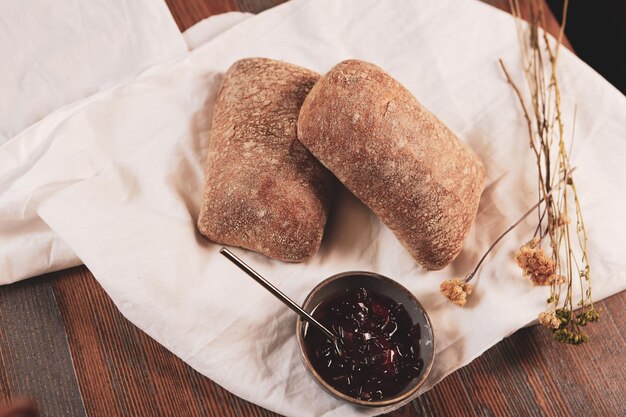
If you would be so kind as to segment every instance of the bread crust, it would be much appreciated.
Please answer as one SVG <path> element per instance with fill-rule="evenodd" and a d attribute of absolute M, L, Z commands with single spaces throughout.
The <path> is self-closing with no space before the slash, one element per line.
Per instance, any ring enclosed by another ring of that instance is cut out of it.
<path fill-rule="evenodd" d="M 484 185 L 484 168 L 478 156 L 467 146 L 456 138 L 453 132 L 418 102 L 416 98 L 396 80 L 375 65 L 357 60 L 347 60 L 335 66 L 317 82 L 302 105 L 298 123 L 298 139 L 352 192 L 376 213 L 393 232 L 414 258 L 426 269 L 435 270 L 445 267 L 458 255 L 477 212 L 479 201 Z"/>
<path fill-rule="evenodd" d="M 332 175 L 297 141 L 296 126 L 300 106 L 310 89 L 319 78 L 319 74 L 297 66 L 264 58 L 249 58 L 235 62 L 226 73 L 216 101 L 205 172 L 205 191 L 198 221 L 199 231 L 211 241 L 249 249 L 283 261 L 298 262 L 307 260 L 315 254 L 321 243 L 332 191 Z"/>

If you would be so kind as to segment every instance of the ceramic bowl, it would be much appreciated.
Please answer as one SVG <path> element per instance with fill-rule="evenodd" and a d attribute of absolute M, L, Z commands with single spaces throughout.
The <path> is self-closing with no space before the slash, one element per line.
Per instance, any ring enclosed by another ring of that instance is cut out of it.
<path fill-rule="evenodd" d="M 435 355 L 434 348 L 434 337 L 430 320 L 426 312 L 420 303 L 410 291 L 396 281 L 376 273 L 359 271 L 351 271 L 337 274 L 321 282 L 307 296 L 303 304 L 303 309 L 310 313 L 324 300 L 344 290 L 363 287 L 388 297 L 397 303 L 403 304 L 414 323 L 418 323 L 421 329 L 420 356 L 424 364 L 421 374 L 415 378 L 396 396 L 376 401 L 368 401 L 356 399 L 336 390 L 330 385 L 317 373 L 309 359 L 304 337 L 308 324 L 300 318 L 297 319 L 296 329 L 297 339 L 304 364 L 311 375 L 324 389 L 334 396 L 350 403 L 368 407 L 378 407 L 390 405 L 412 398 L 423 384 L 432 367 Z"/>

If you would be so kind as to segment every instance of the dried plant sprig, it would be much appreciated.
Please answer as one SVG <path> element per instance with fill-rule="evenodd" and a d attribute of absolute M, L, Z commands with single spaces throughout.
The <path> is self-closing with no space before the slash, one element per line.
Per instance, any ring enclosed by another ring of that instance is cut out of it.
<path fill-rule="evenodd" d="M 461 307 L 465 306 L 467 300 L 467 296 L 471 295 L 473 290 L 472 285 L 464 280 L 457 278 L 452 279 L 443 281 L 440 285 L 440 292 L 445 296 L 453 303 Z"/>
<path fill-rule="evenodd" d="M 550 329 L 557 341 L 573 344 L 580 344 L 588 341 L 589 337 L 581 328 L 599 319 L 599 313 L 593 305 L 590 268 L 587 250 L 587 234 L 582 214 L 579 196 L 572 173 L 569 154 L 566 148 L 560 89 L 557 73 L 558 55 L 563 38 L 568 4 L 565 0 L 563 12 L 564 19 L 556 43 L 551 42 L 545 30 L 546 24 L 542 0 L 530 0 L 530 24 L 527 30 L 521 22 L 521 8 L 518 0 L 510 0 L 511 9 L 516 19 L 517 32 L 521 47 L 523 71 L 530 97 L 527 101 L 521 90 L 513 80 L 502 59 L 500 64 L 507 80 L 515 92 L 525 118 L 531 147 L 534 154 L 538 175 L 538 202 L 491 245 L 474 269 L 464 280 L 457 279 L 445 281 L 441 284 L 440 291 L 457 305 L 464 306 L 472 288 L 469 283 L 474 277 L 487 256 L 500 240 L 536 209 L 538 218 L 534 239 L 520 248 L 515 259 L 533 283 L 550 286 L 547 311 L 539 313 L 538 318 L 541 324 Z M 580 285 L 581 298 L 574 304 L 574 285 Z M 543 239 L 548 240 L 548 254 L 540 247 Z"/>
<path fill-rule="evenodd" d="M 505 230 L 490 246 L 479 260 L 471 273 L 467 274 L 463 280 L 456 278 L 443 281 L 440 285 L 440 292 L 455 304 L 461 307 L 465 306 L 467 300 L 467 296 L 471 295 L 473 288 L 469 282 L 475 277 L 479 269 L 489 254 L 502 239 L 517 226 L 545 201 L 545 199 L 553 192 L 549 192 L 546 196 L 546 198 L 542 198 L 528 210 L 514 223 Z M 572 171 L 576 169 L 573 167 Z"/>
<path fill-rule="evenodd" d="M 521 25 L 520 0 L 510 0 L 510 5 L 517 22 L 517 32 L 520 43 L 524 76 L 530 96 L 528 101 L 500 59 L 500 64 L 507 80 L 514 90 L 523 112 L 538 172 L 538 188 L 540 200 L 547 202 L 542 209 L 537 209 L 538 223 L 535 235 L 535 247 L 523 246 L 518 253 L 518 263 L 522 267 L 524 275 L 550 285 L 550 293 L 548 311 L 539 314 L 540 322 L 553 331 L 556 340 L 573 344 L 588 342 L 589 337 L 581 328 L 588 323 L 598 320 L 599 315 L 593 304 L 590 268 L 587 250 L 587 232 L 584 224 L 578 192 L 571 171 L 569 154 L 565 144 L 565 133 L 557 68 L 560 47 L 563 39 L 569 0 L 564 1 L 563 20 L 556 42 L 550 40 L 547 34 L 543 1 L 533 0 L 529 1 L 530 15 L 528 30 Z M 540 247 L 538 242 L 546 237 L 549 243 L 549 257 Z M 580 300 L 574 301 L 574 286 L 579 286 L 581 295 Z M 534 275 L 530 260 L 540 261 L 535 272 L 542 272 Z M 553 268 L 553 274 L 547 274 Z"/>
<path fill-rule="evenodd" d="M 528 277 L 535 286 L 546 286 L 551 285 L 557 281 L 561 281 L 564 279 L 556 274 L 556 264 L 554 260 L 546 255 L 540 244 L 540 238 L 534 237 L 517 251 L 515 258 L 518 265 L 523 270 L 523 275 Z"/>

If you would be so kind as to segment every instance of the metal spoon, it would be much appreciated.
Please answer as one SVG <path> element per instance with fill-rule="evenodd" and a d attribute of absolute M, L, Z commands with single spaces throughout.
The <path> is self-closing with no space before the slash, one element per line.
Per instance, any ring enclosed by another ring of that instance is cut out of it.
<path fill-rule="evenodd" d="M 228 259 L 281 301 L 288 307 L 327 336 L 331 341 L 335 341 L 335 335 L 292 300 L 259 274 L 226 248 L 222 247 L 219 252 Z"/>

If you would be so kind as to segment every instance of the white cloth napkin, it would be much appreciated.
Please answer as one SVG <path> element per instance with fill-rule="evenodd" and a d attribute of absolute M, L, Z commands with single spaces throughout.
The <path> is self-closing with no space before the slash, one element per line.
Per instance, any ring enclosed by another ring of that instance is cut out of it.
<path fill-rule="evenodd" d="M 147 67 L 187 52 L 185 44 L 164 0 L 91 0 L 78 2 L 74 0 L 3 0 L 0 4 L 0 52 L 2 56 L 0 73 L 0 145 L 56 109 L 94 93 L 104 86 L 131 79 Z"/>
<path fill-rule="evenodd" d="M 480 272 L 471 300 L 463 310 L 449 303 L 438 292 L 439 281 L 467 273 L 493 239 L 535 201 L 535 172 L 522 117 L 514 95 L 497 66 L 497 58 L 505 59 L 515 79 L 521 79 L 518 46 L 513 18 L 473 0 L 416 0 L 399 4 L 374 0 L 295 0 L 244 21 L 176 63 L 157 67 L 137 80 L 62 110 L 20 135 L 41 150 L 31 168 L 0 196 L 0 204 L 20 198 L 20 187 L 35 189 L 25 210 L 35 210 L 84 261 L 126 317 L 196 369 L 239 396 L 283 414 L 294 416 L 344 416 L 375 415 L 390 409 L 357 409 L 332 398 L 314 383 L 301 364 L 294 335 L 295 316 L 217 253 L 218 247 L 201 237 L 194 226 L 202 194 L 204 160 L 214 100 L 224 71 L 238 58 L 256 55 L 282 59 L 323 72 L 345 58 L 360 58 L 379 64 L 397 78 L 481 156 L 487 168 L 487 185 L 476 222 L 457 261 L 441 272 L 421 271 L 388 229 L 346 191 L 338 192 L 321 251 L 307 264 L 284 264 L 244 250 L 236 252 L 299 302 L 313 286 L 326 277 L 343 270 L 373 270 L 398 280 L 419 298 L 432 318 L 438 358 L 422 392 L 531 320 L 545 307 L 546 289 L 531 287 L 511 260 L 511 253 L 532 234 L 531 222 L 521 225 L 500 245 Z M 567 135 L 571 135 L 574 104 L 577 112 L 573 158 L 587 226 L 595 295 L 597 300 L 624 289 L 624 259 L 620 241 L 626 233 L 626 224 L 618 220 L 624 208 L 626 169 L 620 159 L 626 150 L 626 98 L 577 58 L 564 49 L 560 64 L 564 107 L 567 113 Z M 0 168 L 7 162 L 0 153 Z"/>
<path fill-rule="evenodd" d="M 11 164 L 0 167 L 0 192 L 7 189 L 37 161 L 40 150 L 25 139 L 16 139 L 2 148 L 2 131 L 10 135 L 16 128 L 20 130 L 58 107 L 85 96 L 107 85 L 118 84 L 135 76 L 142 70 L 155 63 L 171 59 L 207 42 L 251 15 L 247 13 L 232 12 L 210 17 L 196 24 L 181 35 L 173 21 L 165 3 L 160 0 L 143 0 L 130 3 L 90 0 L 87 7 L 77 8 L 75 2 L 62 1 L 54 4 L 54 12 L 46 19 L 44 11 L 49 11 L 51 4 L 37 0 L 30 0 L 17 6 L 12 2 L 0 2 L 0 17 L 13 24 L 0 26 L 0 51 L 18 51 L 17 58 L 0 67 L 0 90 L 7 93 L 0 95 L 0 108 L 12 108 L 11 112 L 0 112 L 0 151 Z M 63 240 L 45 224 L 33 210 L 21 210 L 28 205 L 41 182 L 21 187 L 21 195 L 0 206 L 0 284 L 6 284 L 37 275 L 76 266 L 83 263 Z M 94 71 L 91 65 L 79 65 L 86 61 L 93 63 L 94 59 L 103 61 L 105 65 Z M 22 19 L 32 9 L 40 21 Z M 35 67 L 28 64 L 39 61 L 43 62 Z M 79 36 L 82 40 L 76 44 L 74 37 Z M 45 27 L 36 29 L 35 25 L 42 23 Z M 68 79 L 73 82 L 55 85 Z M 20 120 L 24 122 L 11 126 L 10 124 Z M 91 20 L 98 20 L 98 25 L 91 24 Z M 19 43 L 11 44 L 15 39 L 20 39 Z"/>

